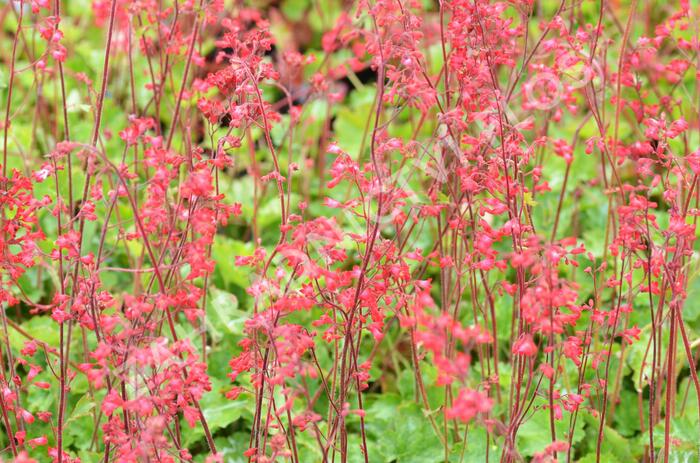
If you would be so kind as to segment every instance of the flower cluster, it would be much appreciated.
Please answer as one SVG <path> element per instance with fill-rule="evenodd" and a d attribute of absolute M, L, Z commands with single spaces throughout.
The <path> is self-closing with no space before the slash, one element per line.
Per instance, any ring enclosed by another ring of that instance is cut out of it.
<path fill-rule="evenodd" d="M 419 411 L 407 417 L 438 461 L 499 458 L 501 462 L 597 461 L 665 461 L 690 445 L 679 425 L 698 426 L 697 336 L 700 316 L 687 302 L 697 290 L 697 218 L 700 213 L 697 59 L 696 15 L 686 0 L 658 11 L 634 0 L 630 5 L 489 0 L 273 2 L 94 0 L 88 13 L 76 5 L 39 0 L 7 3 L 2 16 L 5 48 L 3 150 L 0 178 L 0 457 L 19 462 L 228 461 L 231 452 L 256 463 L 319 461 L 400 461 L 417 446 L 399 450 L 402 416 L 387 417 L 387 408 Z M 637 443 L 632 450 L 614 448 L 619 433 Z"/>

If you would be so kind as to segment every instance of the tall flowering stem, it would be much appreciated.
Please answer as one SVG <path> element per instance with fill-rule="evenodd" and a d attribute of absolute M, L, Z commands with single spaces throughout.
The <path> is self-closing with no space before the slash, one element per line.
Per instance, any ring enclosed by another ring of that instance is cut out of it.
<path fill-rule="evenodd" d="M 699 12 L 692 2 L 620 2 L 449 0 L 206 1 L 186 0 L 93 0 L 86 2 L 19 0 L 0 6 L 2 133 L 0 271 L 0 461 L 37 462 L 308 462 L 615 461 L 672 462 L 696 456 L 700 415 L 699 344 L 697 218 L 700 213 Z"/>

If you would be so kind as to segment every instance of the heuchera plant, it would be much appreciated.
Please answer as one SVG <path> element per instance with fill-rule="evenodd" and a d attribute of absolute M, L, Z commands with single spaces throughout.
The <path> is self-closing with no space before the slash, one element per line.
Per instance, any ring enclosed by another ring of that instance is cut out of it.
<path fill-rule="evenodd" d="M 697 461 L 700 424 L 697 218 L 700 214 L 699 13 L 697 2 L 526 0 L 284 0 L 280 1 L 16 0 L 0 4 L 2 134 L 0 269 L 0 462 L 85 462 L 556 462 Z"/>

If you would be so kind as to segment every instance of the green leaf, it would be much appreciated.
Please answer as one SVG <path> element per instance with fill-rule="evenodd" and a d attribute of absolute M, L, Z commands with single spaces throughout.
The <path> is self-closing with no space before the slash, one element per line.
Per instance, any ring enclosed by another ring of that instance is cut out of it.
<path fill-rule="evenodd" d="M 537 452 L 541 452 L 551 443 L 550 422 L 550 415 L 549 410 L 542 407 L 543 400 L 532 416 L 525 421 L 519 428 L 517 436 L 517 446 L 518 450 L 522 455 L 531 456 Z M 562 441 L 569 441 L 569 413 L 564 413 L 564 417 L 560 420 L 555 420 L 554 424 L 557 440 Z M 574 435 L 572 441 L 572 446 L 582 440 L 584 436 L 583 428 L 584 424 L 579 418 L 574 429 Z"/>
<path fill-rule="evenodd" d="M 231 239 L 225 236 L 217 235 L 212 248 L 212 256 L 216 263 L 216 275 L 222 282 L 225 286 L 234 285 L 240 288 L 247 288 L 250 283 L 249 275 L 251 270 L 247 267 L 235 266 L 235 257 L 241 255 L 251 255 L 255 247 L 251 244 L 236 240 Z"/>
<path fill-rule="evenodd" d="M 90 412 L 95 408 L 95 400 L 89 395 L 85 394 L 79 399 L 74 408 L 69 418 L 66 422 L 67 424 L 78 419 L 82 417 L 88 416 L 92 416 Z"/>
<path fill-rule="evenodd" d="M 204 395 L 199 403 L 210 430 L 213 433 L 234 423 L 247 411 L 255 410 L 252 398 L 247 394 L 243 394 L 235 400 L 230 400 L 226 398 L 224 394 L 229 385 L 223 381 L 212 377 L 212 390 Z M 189 445 L 204 437 L 204 433 L 201 426 L 197 426 L 193 429 L 187 428 L 183 435 L 185 438 L 185 444 Z M 187 426 L 184 422 L 182 426 Z"/>
<path fill-rule="evenodd" d="M 207 302 L 207 331 L 215 342 L 232 335 L 242 335 L 245 321 L 248 317 L 246 313 L 238 310 L 238 300 L 236 296 L 211 286 L 209 290 L 209 294 Z"/>
<path fill-rule="evenodd" d="M 218 450 L 226 463 L 244 463 L 248 461 L 248 458 L 244 457 L 243 454 L 249 447 L 249 434 L 247 433 L 237 432 L 225 437 L 216 438 L 215 442 Z"/>
<path fill-rule="evenodd" d="M 286 0 L 282 5 L 281 9 L 285 16 L 290 20 L 294 21 L 298 21 L 302 19 L 305 11 L 309 8 L 309 0 Z"/>
<path fill-rule="evenodd" d="M 603 430 L 603 441 L 601 447 L 601 452 L 610 454 L 621 462 L 625 462 L 636 461 L 635 454 L 639 455 L 641 449 L 631 445 L 632 440 L 626 438 L 621 435 L 615 430 L 606 425 Z M 578 416 L 583 417 L 586 424 L 586 432 L 587 438 L 590 442 L 594 442 L 598 439 L 599 419 L 594 417 L 589 412 L 580 412 Z"/>
<path fill-rule="evenodd" d="M 501 449 L 491 438 L 489 442 L 489 447 L 487 450 L 487 433 L 482 425 L 469 426 L 466 442 L 453 443 L 452 449 L 449 462 L 454 463 L 465 463 L 476 462 L 495 461 L 500 457 Z"/>
<path fill-rule="evenodd" d="M 22 323 L 22 329 L 35 339 L 45 343 L 53 347 L 58 347 L 59 343 L 59 334 L 56 322 L 48 316 L 34 316 Z M 28 339 L 20 334 L 16 331 L 12 330 L 9 335 L 11 347 L 17 350 L 21 350 Z"/>
<path fill-rule="evenodd" d="M 601 453 L 599 462 L 612 463 L 624 463 L 612 454 L 608 453 Z M 597 463 L 596 454 L 594 453 L 589 453 L 577 462 L 579 463 Z"/>
<path fill-rule="evenodd" d="M 372 456 L 370 461 L 396 461 L 400 463 L 426 463 L 444 461 L 444 449 L 419 405 L 412 402 L 401 402 L 398 396 L 394 394 L 384 394 L 375 401 L 367 410 L 367 431 L 378 443 L 379 456 Z"/>

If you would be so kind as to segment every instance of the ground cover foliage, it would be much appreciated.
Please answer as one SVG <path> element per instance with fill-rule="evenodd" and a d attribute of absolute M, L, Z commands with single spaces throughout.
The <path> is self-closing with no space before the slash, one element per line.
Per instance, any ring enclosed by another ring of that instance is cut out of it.
<path fill-rule="evenodd" d="M 0 460 L 23 462 L 540 462 L 698 462 L 699 454 L 700 263 L 696 224 L 700 209 L 700 90 L 698 83 L 700 8 L 697 1 L 545 0 L 20 0 L 0 2 L 0 129 L 3 141 L 0 180 Z"/>

